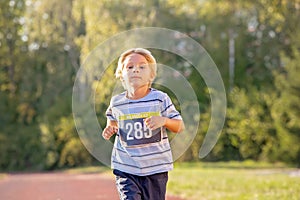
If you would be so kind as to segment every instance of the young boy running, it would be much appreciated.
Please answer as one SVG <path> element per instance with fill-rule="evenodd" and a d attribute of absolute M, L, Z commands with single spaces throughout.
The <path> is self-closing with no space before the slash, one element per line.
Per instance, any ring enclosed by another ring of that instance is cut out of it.
<path fill-rule="evenodd" d="M 140 48 L 126 50 L 119 58 L 116 73 L 116 77 L 120 79 L 125 90 L 125 92 L 112 97 L 109 107 L 106 112 L 107 120 L 107 126 L 103 131 L 102 135 L 107 141 L 112 135 L 116 134 L 112 155 L 111 163 L 113 171 L 116 177 L 116 184 L 121 200 L 165 200 L 166 186 L 168 179 L 168 171 L 173 170 L 173 160 L 170 146 L 166 131 L 166 129 L 176 133 L 180 132 L 185 128 L 180 114 L 175 108 L 167 94 L 161 91 L 151 88 L 151 84 L 156 76 L 156 60 L 148 50 Z"/>

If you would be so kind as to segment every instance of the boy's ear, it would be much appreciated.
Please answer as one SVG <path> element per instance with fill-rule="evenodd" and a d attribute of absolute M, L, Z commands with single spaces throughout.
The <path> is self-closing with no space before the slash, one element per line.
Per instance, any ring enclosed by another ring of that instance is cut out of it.
<path fill-rule="evenodd" d="M 153 82 L 155 78 L 155 75 L 152 73 L 151 72 L 151 77 L 150 78 L 151 82 Z"/>

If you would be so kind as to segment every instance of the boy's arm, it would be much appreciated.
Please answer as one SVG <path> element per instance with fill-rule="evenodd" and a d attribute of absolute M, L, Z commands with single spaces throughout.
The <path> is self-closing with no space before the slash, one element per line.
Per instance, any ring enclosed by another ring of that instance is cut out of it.
<path fill-rule="evenodd" d="M 102 137 L 107 140 L 109 140 L 112 135 L 116 133 L 117 133 L 118 129 L 118 126 L 117 121 L 107 120 L 107 124 L 105 129 L 104 129 L 102 133 Z"/>
<path fill-rule="evenodd" d="M 183 121 L 184 120 L 176 119 L 170 119 L 165 117 L 165 124 L 164 126 L 169 130 L 172 132 L 177 133 L 182 132 L 185 128 Z"/>
<path fill-rule="evenodd" d="M 164 126 L 169 130 L 172 132 L 177 133 L 181 132 L 183 131 L 185 127 L 183 121 L 184 120 L 176 119 L 170 119 L 166 117 L 156 116 L 151 116 L 153 117 L 146 118 L 144 121 L 147 127 L 151 129 L 152 130 L 156 129 L 160 127 Z"/>

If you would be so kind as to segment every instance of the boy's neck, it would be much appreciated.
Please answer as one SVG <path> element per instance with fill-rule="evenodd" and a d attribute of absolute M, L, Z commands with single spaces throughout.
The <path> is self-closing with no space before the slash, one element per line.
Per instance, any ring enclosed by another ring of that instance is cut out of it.
<path fill-rule="evenodd" d="M 127 90 L 126 94 L 127 98 L 135 100 L 135 99 L 139 99 L 145 97 L 148 93 L 149 95 L 150 89 L 147 85 L 147 87 L 143 87 L 134 89 L 134 88 L 130 90 Z"/>

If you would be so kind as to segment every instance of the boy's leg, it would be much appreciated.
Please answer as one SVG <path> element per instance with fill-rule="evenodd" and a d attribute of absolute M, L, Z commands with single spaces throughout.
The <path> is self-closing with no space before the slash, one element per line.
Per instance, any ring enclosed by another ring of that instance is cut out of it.
<path fill-rule="evenodd" d="M 142 184 L 143 191 L 143 195 L 142 195 L 144 200 L 165 200 L 166 191 L 166 187 L 168 179 L 168 172 L 162 172 L 164 173 L 153 174 L 155 175 L 146 176 Z"/>
<path fill-rule="evenodd" d="M 116 184 L 118 192 L 119 192 L 120 200 L 141 200 L 142 198 L 142 193 L 139 186 L 137 185 L 139 184 L 137 179 L 136 176 L 126 173 L 122 172 L 118 170 L 113 170 L 113 172 L 116 177 Z"/>

